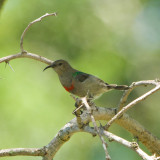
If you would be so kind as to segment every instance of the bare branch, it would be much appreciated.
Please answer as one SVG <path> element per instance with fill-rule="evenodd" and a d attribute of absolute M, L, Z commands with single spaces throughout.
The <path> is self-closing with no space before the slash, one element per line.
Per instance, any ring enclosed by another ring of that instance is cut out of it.
<path fill-rule="evenodd" d="M 29 28 L 35 23 L 39 22 L 44 18 L 50 16 L 57 16 L 57 13 L 50 13 L 52 14 L 47 13 L 46 14 L 29 23 L 29 24 L 25 29 L 21 36 L 20 45 L 21 52 L 22 54 L 25 53 L 26 53 L 26 52 L 23 47 L 23 40 L 26 33 Z"/>
<path fill-rule="evenodd" d="M 145 160 L 156 160 L 151 156 L 147 155 L 143 150 L 141 150 L 136 142 L 130 142 L 118 136 L 114 135 L 114 134 L 104 130 L 103 128 L 99 128 L 99 130 L 101 134 L 102 135 L 108 138 L 110 142 L 115 141 L 135 151 L 139 156 Z M 88 126 L 87 125 L 84 129 L 84 131 L 94 134 L 95 132 L 96 131 L 92 128 Z"/>
<path fill-rule="evenodd" d="M 134 100 L 124 107 L 110 120 L 104 127 L 105 130 L 107 130 L 113 122 L 114 122 L 122 115 L 129 109 L 134 106 L 138 103 L 144 100 L 151 95 L 160 89 L 160 82 L 156 81 L 155 80 L 156 87 L 152 89 L 146 93 Z M 142 85 L 142 81 L 140 84 Z"/>
<path fill-rule="evenodd" d="M 62 145 L 68 141 L 73 134 L 73 133 L 77 132 L 82 131 L 78 126 L 76 118 L 75 118 L 69 122 L 59 131 L 51 142 L 46 146 L 46 150 L 48 151 L 46 155 L 43 158 L 43 160 L 52 160 L 55 155 Z"/>
<path fill-rule="evenodd" d="M 91 120 L 93 124 L 95 130 L 98 135 L 99 136 L 102 143 L 103 148 L 105 152 L 106 160 L 110 160 L 111 158 L 109 155 L 107 148 L 107 144 L 101 134 L 97 125 L 94 117 L 92 113 L 92 109 L 89 105 L 87 101 L 87 98 L 85 97 L 80 99 L 83 101 L 82 102 L 86 107 L 89 114 L 91 118 Z M 93 103 L 92 105 L 94 105 Z"/>
<path fill-rule="evenodd" d="M 135 136 L 138 137 L 139 141 L 141 141 L 148 149 L 151 153 L 157 153 L 155 154 L 160 155 L 160 140 L 154 136 L 148 131 L 138 122 L 135 120 L 131 118 L 126 114 L 124 114 L 121 118 L 115 121 L 116 123 L 127 130 Z M 110 119 L 115 115 L 115 110 L 112 108 L 109 109 L 100 107 L 96 107 L 96 109 L 93 113 L 95 120 L 106 120 L 106 121 Z M 81 117 L 83 120 L 82 116 Z M 84 124 L 84 121 L 83 122 Z"/>
<path fill-rule="evenodd" d="M 127 114 L 124 114 L 122 118 L 116 121 L 117 125 L 118 124 L 130 132 L 134 135 L 136 135 L 139 139 L 152 153 L 156 153 L 156 155 L 160 155 L 160 140 L 159 140 L 149 132 L 141 125 L 136 121 L 135 120 L 130 118 Z M 74 133 L 79 132 L 86 132 L 86 128 L 87 126 L 82 129 L 79 128 L 78 125 L 76 117 L 69 122 L 59 131 L 51 142 L 46 146 L 45 146 L 42 155 L 40 152 L 40 156 L 43 156 L 43 160 L 52 160 L 55 155 L 62 145 L 67 142 Z M 107 120 L 114 116 L 114 109 L 109 109 L 101 107 L 96 107 L 96 110 L 92 110 L 94 111 L 92 113 L 96 121 L 97 120 Z M 88 114 L 88 111 L 84 111 L 84 112 L 81 116 L 82 121 L 84 125 L 89 123 L 90 121 L 91 123 L 91 118 Z M 93 134 L 91 135 L 95 135 L 96 132 L 93 128 L 91 133 L 89 130 L 87 132 Z M 15 155 L 23 155 L 21 154 L 17 152 Z M 6 153 L 6 155 L 3 154 L 3 156 L 5 156 L 9 155 L 9 153 Z M 2 155 L 1 153 L 0 157 L 2 157 Z M 110 133 L 108 132 L 103 132 L 106 133 Z M 13 155 L 15 154 L 13 152 L 12 155 Z M 32 154 L 30 153 L 29 153 L 30 155 Z M 101 132 L 100 133 L 103 135 Z M 17 149 L 13 150 L 14 151 Z"/>
<path fill-rule="evenodd" d="M 44 18 L 50 16 L 54 16 L 58 15 L 56 13 L 52 13 L 50 14 L 46 13 L 46 14 L 29 23 L 29 25 L 27 26 L 22 34 L 20 42 L 20 45 L 21 53 L 16 54 L 7 56 L 5 57 L 0 58 L 0 63 L 5 62 L 9 64 L 9 61 L 13 59 L 20 58 L 29 58 L 37 60 L 50 65 L 53 61 L 50 60 L 46 58 L 33 53 L 29 53 L 24 50 L 23 45 L 23 40 L 26 33 L 29 28 L 35 23 L 40 21 Z"/>
<path fill-rule="evenodd" d="M 125 91 L 120 101 L 119 105 L 117 109 L 117 111 L 121 110 L 126 102 L 129 95 L 133 90 L 134 89 L 139 86 L 142 86 L 153 85 L 157 86 L 157 81 L 153 80 L 145 80 L 147 81 L 142 81 L 134 82 L 131 84 L 129 89 Z"/>
<path fill-rule="evenodd" d="M 44 156 L 46 153 L 44 148 L 16 148 L 14 149 L 4 149 L 0 150 L 0 157 L 13 156 L 21 156 L 19 155 L 28 156 Z"/>
<path fill-rule="evenodd" d="M 33 53 L 29 53 L 27 52 L 26 54 L 22 54 L 20 53 L 12 55 L 11 55 L 4 57 L 0 58 L 0 63 L 5 62 L 9 62 L 11 60 L 19 58 L 30 58 L 41 62 L 45 63 L 49 65 L 53 63 L 54 62 L 46 58 Z"/>

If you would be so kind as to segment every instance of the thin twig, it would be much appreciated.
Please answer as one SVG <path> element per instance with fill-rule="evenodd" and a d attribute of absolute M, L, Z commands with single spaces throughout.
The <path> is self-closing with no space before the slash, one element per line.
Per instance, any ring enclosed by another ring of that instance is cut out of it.
<path fill-rule="evenodd" d="M 20 45 L 21 52 L 22 54 L 25 53 L 26 53 L 26 52 L 23 47 L 23 40 L 26 33 L 29 28 L 35 23 L 39 22 L 44 18 L 50 16 L 57 16 L 57 13 L 49 13 L 51 14 L 47 13 L 46 14 L 29 23 L 29 24 L 25 29 L 21 36 Z"/>
<path fill-rule="evenodd" d="M 110 140 L 111 139 L 129 148 L 133 150 L 142 158 L 144 159 L 142 160 L 153 160 L 153 158 L 145 153 L 144 151 L 140 149 L 140 148 L 136 142 L 130 142 L 124 139 L 109 132 L 105 131 L 103 131 L 103 133 L 107 138 L 108 136 Z"/>
<path fill-rule="evenodd" d="M 95 130 L 100 138 L 101 142 L 102 142 L 102 146 L 103 146 L 105 152 L 106 160 L 110 160 L 111 158 L 108 152 L 107 148 L 107 144 L 104 139 L 100 133 L 99 129 L 97 125 L 94 117 L 92 113 L 92 110 L 87 101 L 87 98 L 86 97 L 82 97 L 84 98 L 80 98 L 82 99 L 82 103 L 86 106 L 87 110 L 88 111 L 91 118 L 91 120 L 93 124 Z"/>
<path fill-rule="evenodd" d="M 157 85 L 157 79 L 156 81 L 154 80 L 144 80 L 146 81 L 142 81 L 134 82 L 131 84 L 129 89 L 125 91 L 123 95 L 117 108 L 117 112 L 121 110 L 124 106 L 127 100 L 129 95 L 133 90 L 134 89 L 139 86 L 156 85 L 155 86 Z"/>
<path fill-rule="evenodd" d="M 10 64 L 8 60 L 6 63 L 7 64 L 8 64 L 12 71 L 15 72 L 11 65 Z"/>
<path fill-rule="evenodd" d="M 105 130 L 107 130 L 113 122 L 114 122 L 122 115 L 129 109 L 134 106 L 138 103 L 144 100 L 151 95 L 160 89 L 160 82 L 154 82 L 156 83 L 156 87 L 152 89 L 146 93 L 134 100 L 124 107 L 110 120 L 104 127 Z"/>

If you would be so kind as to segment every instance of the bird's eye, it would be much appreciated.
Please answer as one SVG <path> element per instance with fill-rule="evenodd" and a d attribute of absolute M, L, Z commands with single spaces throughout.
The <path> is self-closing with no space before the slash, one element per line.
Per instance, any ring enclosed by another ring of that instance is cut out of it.
<path fill-rule="evenodd" d="M 61 64 L 63 63 L 59 63 L 59 66 L 63 65 Z"/>

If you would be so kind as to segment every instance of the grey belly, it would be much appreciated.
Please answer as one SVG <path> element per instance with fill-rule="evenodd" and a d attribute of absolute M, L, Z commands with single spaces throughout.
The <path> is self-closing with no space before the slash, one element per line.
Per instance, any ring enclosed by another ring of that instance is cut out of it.
<path fill-rule="evenodd" d="M 107 92 L 107 88 L 101 85 L 99 85 L 95 83 L 94 84 L 92 83 L 84 83 L 86 84 L 81 83 L 77 85 L 75 85 L 75 87 L 72 93 L 80 97 L 84 97 L 86 96 L 91 98 L 95 98 L 98 97 L 105 92 Z"/>

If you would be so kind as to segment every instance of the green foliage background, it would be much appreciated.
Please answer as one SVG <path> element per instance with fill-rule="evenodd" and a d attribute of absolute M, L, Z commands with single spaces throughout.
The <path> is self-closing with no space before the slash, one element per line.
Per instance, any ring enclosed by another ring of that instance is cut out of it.
<path fill-rule="evenodd" d="M 28 31 L 24 40 L 24 47 L 27 51 L 38 54 L 53 60 L 62 59 L 66 59 L 77 69 L 96 75 L 109 83 L 124 84 L 130 85 L 134 81 L 154 79 L 160 77 L 160 9 L 160 0 L 83 0 L 79 1 L 71 0 L 27 0 L 7 0 L 1 8 L 0 23 L 0 57 L 20 52 L 19 44 L 21 35 L 28 23 L 39 17 L 47 12 L 58 12 L 58 17 L 47 17 L 41 22 L 33 25 Z M 17 59 L 10 62 L 15 71 L 14 73 L 8 66 L 6 68 L 4 63 L 0 64 L 0 149 L 22 147 L 41 147 L 47 144 L 60 129 L 64 125 L 73 118 L 72 112 L 74 108 L 74 102 L 68 93 L 61 87 L 56 74 L 52 70 L 42 71 L 46 65 L 30 59 Z M 54 160 L 80 160 L 84 159 L 101 160 L 105 159 L 103 149 L 100 140 L 85 133 L 78 133 L 73 136 L 70 141 L 65 144 L 56 155 Z M 160 93 L 157 93 L 152 96 L 129 111 L 128 113 L 146 127 L 147 129 L 160 138 L 159 99 Z M 121 159 L 140 160 L 136 153 L 114 142 L 108 142 L 109 146 L 109 152 L 113 160 Z M 123 92 L 114 91 L 104 94 L 104 95 L 96 101 L 97 105 L 105 107 L 116 107 Z M 116 125 L 112 125 L 111 131 L 131 141 L 133 137 L 122 128 Z M 143 88 L 143 87 L 134 91 L 129 100 L 131 100 L 146 92 L 151 87 Z M 37 157 L 9 157 L 0 159 L 4 160 L 8 159 L 17 160 L 37 160 L 42 159 Z"/>

